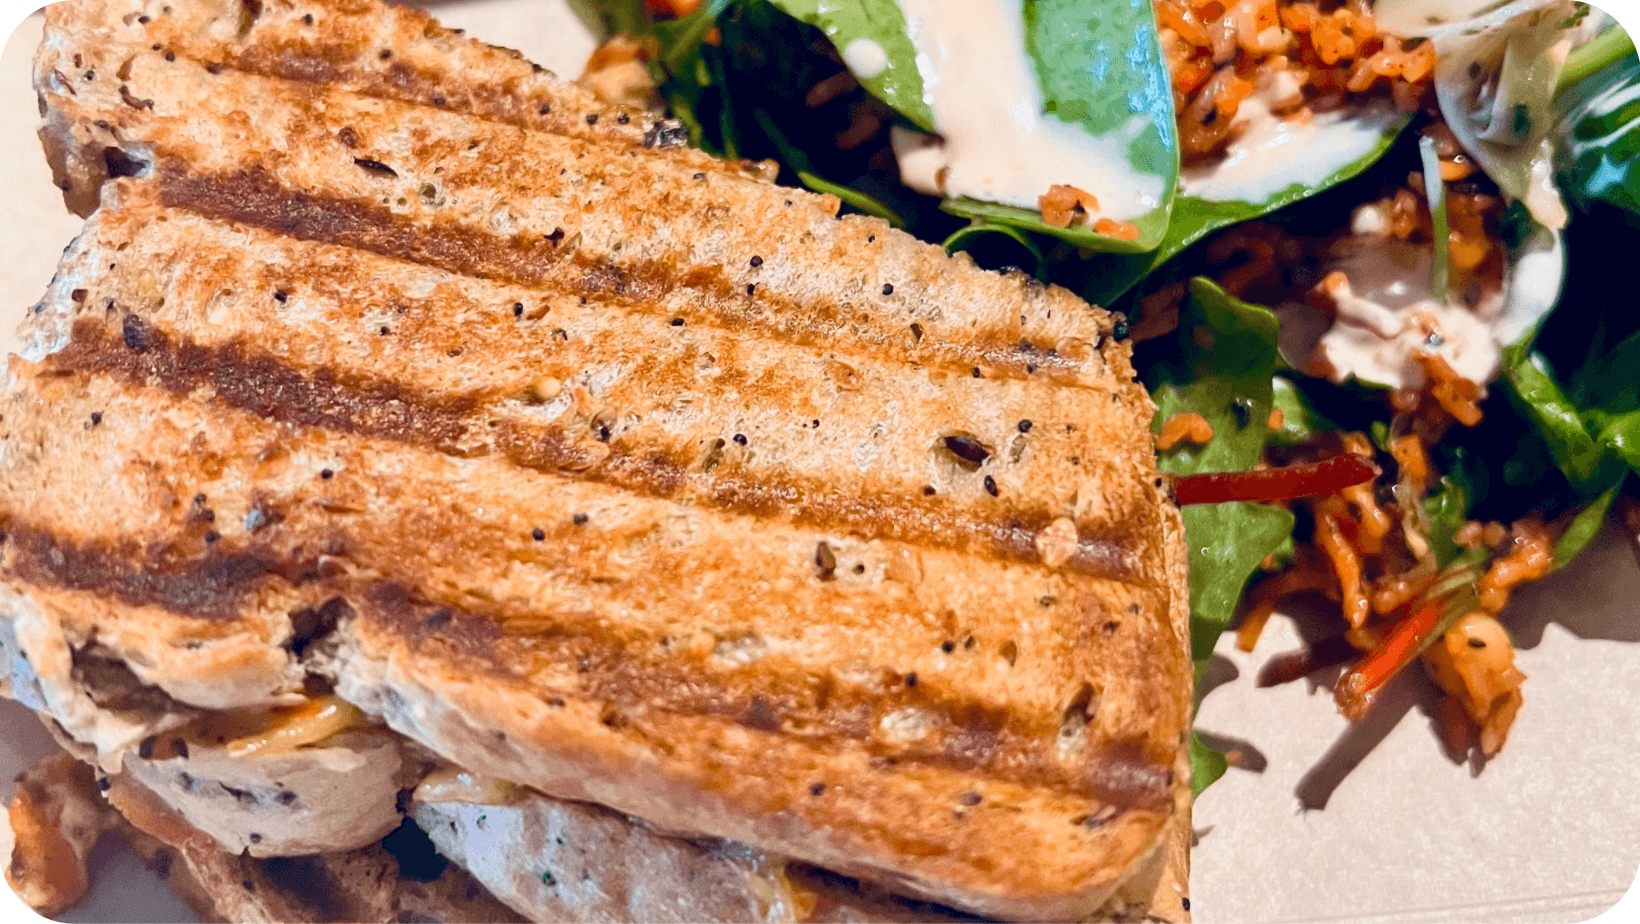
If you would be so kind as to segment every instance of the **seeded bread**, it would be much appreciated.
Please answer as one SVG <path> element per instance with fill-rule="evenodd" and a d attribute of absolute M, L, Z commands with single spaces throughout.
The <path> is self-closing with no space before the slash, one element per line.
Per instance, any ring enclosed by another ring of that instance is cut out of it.
<path fill-rule="evenodd" d="M 733 840 L 898 892 L 1002 918 L 1072 918 L 1151 893 L 1188 800 L 1189 657 L 1182 529 L 1157 475 L 1148 427 L 1153 411 L 1107 313 L 1028 279 L 985 272 L 867 218 L 837 217 L 837 199 L 772 186 L 757 165 L 717 163 L 678 146 L 675 126 L 605 106 L 514 56 L 445 31 L 419 12 L 357 0 L 331 3 L 74 0 L 52 6 L 37 68 L 47 150 L 71 204 L 98 206 L 31 321 L 4 400 L 0 581 L 26 603 L 13 626 L 52 718 L 115 765 L 152 724 L 109 725 L 75 681 L 76 659 L 92 648 L 189 711 L 239 709 L 299 700 L 318 682 L 441 758 L 558 798 L 602 804 L 676 834 Z"/>

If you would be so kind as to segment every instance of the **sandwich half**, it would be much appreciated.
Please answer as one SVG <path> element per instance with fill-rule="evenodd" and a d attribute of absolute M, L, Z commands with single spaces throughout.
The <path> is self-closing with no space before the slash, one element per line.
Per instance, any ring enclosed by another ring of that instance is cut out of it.
<path fill-rule="evenodd" d="M 1070 919 L 1147 907 L 1188 817 L 1188 607 L 1182 526 L 1153 459 L 1150 404 L 1111 314 L 1021 275 L 989 273 L 866 217 L 839 216 L 836 198 L 773 186 L 763 165 L 717 162 L 684 147 L 677 125 L 603 104 L 509 52 L 464 39 L 417 11 L 360 0 L 70 0 L 52 6 L 36 67 L 46 149 L 68 204 L 90 217 L 25 326 L 0 407 L 0 567 L 11 694 L 41 712 L 78 756 L 144 787 L 230 852 L 262 857 L 360 849 L 396 828 L 434 767 L 502 783 L 514 794 L 604 806 L 667 836 L 721 841 L 968 913 L 1012 919 Z"/>

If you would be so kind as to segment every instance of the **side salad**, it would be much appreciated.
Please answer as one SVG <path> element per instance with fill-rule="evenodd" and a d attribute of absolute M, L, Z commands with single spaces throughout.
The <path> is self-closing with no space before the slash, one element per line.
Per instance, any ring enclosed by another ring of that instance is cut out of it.
<path fill-rule="evenodd" d="M 582 0 L 578 8 L 610 40 L 590 61 L 587 84 L 610 99 L 667 110 L 698 147 L 727 158 L 775 161 L 783 181 L 807 186 L 992 267 L 1018 267 L 1126 314 L 1137 365 L 1159 408 L 1155 426 L 1163 469 L 1178 475 L 1245 470 L 1355 456 L 1377 464 L 1377 482 L 1286 502 L 1201 504 L 1183 508 L 1191 548 L 1192 644 L 1199 672 L 1239 611 L 1238 644 L 1250 651 L 1270 613 L 1291 594 L 1321 595 L 1338 614 L 1336 637 L 1267 665 L 1270 683 L 1348 663 L 1335 693 L 1342 712 L 1359 720 L 1389 679 L 1420 661 L 1443 692 L 1444 745 L 1456 760 L 1497 754 L 1526 696 L 1503 621 L 1510 590 L 1571 563 L 1609 519 L 1640 526 L 1640 314 L 1627 305 L 1625 263 L 1640 242 L 1640 60 L 1624 30 L 1588 3 L 1562 0 Z M 1197 792 L 1225 772 L 1226 757 L 1194 743 Z"/>

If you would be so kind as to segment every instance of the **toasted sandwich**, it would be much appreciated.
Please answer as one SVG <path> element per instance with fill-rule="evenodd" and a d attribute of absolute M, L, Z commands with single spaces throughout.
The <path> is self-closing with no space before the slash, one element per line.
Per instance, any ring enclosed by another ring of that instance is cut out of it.
<path fill-rule="evenodd" d="M 10 693 L 43 714 L 75 754 L 155 798 L 230 854 L 271 857 L 364 849 L 413 816 L 445 852 L 511 905 L 547 919 L 583 871 L 568 855 L 528 874 L 540 889 L 529 900 L 505 863 L 524 835 L 488 840 L 469 804 L 535 820 L 591 810 L 652 850 L 776 871 L 739 882 L 813 881 L 799 900 L 764 904 L 790 919 L 817 912 L 820 895 L 878 891 L 990 917 L 1046 920 L 1173 909 L 1153 896 L 1166 871 L 1176 905 L 1189 801 L 1190 664 L 1183 528 L 1154 462 L 1147 398 L 1111 314 L 1022 275 L 989 273 L 866 217 L 840 215 L 836 198 L 774 186 L 764 165 L 716 161 L 686 147 L 677 124 L 605 104 L 509 52 L 469 40 L 416 11 L 365 0 L 72 0 L 52 6 L 36 67 L 46 150 L 67 203 L 90 218 L 25 324 L 0 411 L 0 566 Z M 432 783 L 465 778 L 466 796 Z"/>

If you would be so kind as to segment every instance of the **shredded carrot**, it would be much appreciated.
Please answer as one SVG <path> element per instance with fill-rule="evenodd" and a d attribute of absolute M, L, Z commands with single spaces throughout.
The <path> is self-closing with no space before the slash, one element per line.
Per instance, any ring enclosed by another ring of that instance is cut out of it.
<path fill-rule="evenodd" d="M 1553 538 L 1541 522 L 1532 517 L 1515 523 L 1513 546 L 1507 554 L 1494 561 L 1481 581 L 1479 588 L 1481 607 L 1491 613 L 1499 613 L 1506 606 L 1513 587 L 1542 578 L 1553 564 Z"/>
<path fill-rule="evenodd" d="M 1163 451 L 1170 450 L 1181 443 L 1204 445 L 1213 439 L 1214 431 L 1210 422 L 1199 412 L 1178 412 L 1169 417 L 1163 424 L 1157 439 L 1157 447 Z"/>
<path fill-rule="evenodd" d="M 1247 595 L 1253 605 L 1237 631 L 1237 647 L 1244 652 L 1252 652 L 1265 626 L 1282 598 L 1299 592 L 1331 590 L 1336 584 L 1332 575 L 1326 568 L 1308 567 L 1296 567 L 1260 581 Z"/>
<path fill-rule="evenodd" d="M 1482 420 L 1482 413 L 1478 405 L 1479 385 L 1457 374 L 1442 356 L 1437 354 L 1419 351 L 1413 354 L 1414 359 L 1420 364 L 1432 381 L 1430 394 L 1442 408 L 1460 423 L 1466 426 L 1475 426 Z"/>
<path fill-rule="evenodd" d="M 1415 568 L 1405 572 L 1383 575 L 1374 585 L 1371 595 L 1372 609 L 1379 614 L 1390 613 L 1406 605 L 1431 585 L 1438 576 L 1432 565 L 1422 569 Z"/>
<path fill-rule="evenodd" d="M 1277 86 L 1284 98 L 1270 101 L 1276 114 L 1300 124 L 1318 112 L 1343 106 L 1349 94 L 1384 96 L 1416 105 L 1432 83 L 1434 44 L 1426 41 L 1409 48 L 1393 37 L 1381 35 L 1369 8 L 1363 5 L 1342 6 L 1323 11 L 1317 3 L 1278 0 L 1153 0 L 1163 51 L 1172 79 L 1182 155 L 1187 164 L 1219 156 L 1236 133 L 1231 129 L 1244 102 L 1261 86 Z"/>
<path fill-rule="evenodd" d="M 1415 434 L 1407 434 L 1390 439 L 1389 449 L 1401 472 L 1411 482 L 1421 485 L 1428 485 L 1430 478 L 1430 470 L 1423 440 Z"/>
<path fill-rule="evenodd" d="M 1381 551 L 1383 540 L 1394 527 L 1395 521 L 1378 504 L 1371 481 L 1342 488 L 1339 493 L 1358 513 L 1361 550 L 1369 554 L 1377 554 Z M 1353 432 L 1342 435 L 1346 452 L 1369 461 L 1373 456 L 1372 446 L 1363 433 Z"/>
<path fill-rule="evenodd" d="M 1431 602 L 1395 624 L 1373 649 L 1341 678 L 1336 688 L 1335 697 L 1343 714 L 1354 722 L 1364 718 L 1378 690 L 1415 657 L 1419 649 L 1440 622 L 1442 608 L 1438 602 Z"/>
<path fill-rule="evenodd" d="M 1129 222 L 1119 222 L 1104 216 L 1096 221 L 1093 227 L 1095 233 L 1105 236 L 1130 241 L 1138 240 L 1140 236 L 1140 230 L 1136 224 Z"/>
<path fill-rule="evenodd" d="M 1370 615 L 1370 604 L 1364 589 L 1360 554 L 1344 534 L 1345 522 L 1353 524 L 1341 496 L 1332 495 L 1315 505 L 1315 541 L 1330 560 L 1342 593 L 1344 615 L 1352 627 L 1361 627 Z"/>
<path fill-rule="evenodd" d="M 1098 210 L 1099 206 L 1096 197 L 1076 187 L 1055 183 L 1038 200 L 1039 211 L 1045 224 L 1059 228 L 1066 228 L 1084 221 L 1089 214 Z"/>

